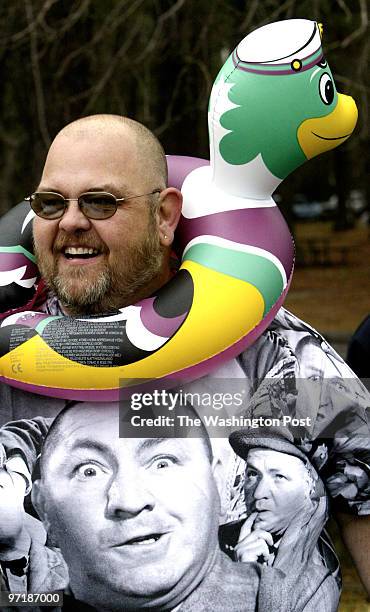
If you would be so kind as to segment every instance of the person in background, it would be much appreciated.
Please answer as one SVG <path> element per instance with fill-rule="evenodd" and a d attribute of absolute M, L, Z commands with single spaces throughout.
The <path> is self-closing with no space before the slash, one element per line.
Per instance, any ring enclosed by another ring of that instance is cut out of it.
<path fill-rule="evenodd" d="M 347 356 L 346 360 L 351 369 L 355 372 L 358 377 L 366 379 L 370 377 L 370 314 L 362 322 L 353 335 L 349 342 Z"/>

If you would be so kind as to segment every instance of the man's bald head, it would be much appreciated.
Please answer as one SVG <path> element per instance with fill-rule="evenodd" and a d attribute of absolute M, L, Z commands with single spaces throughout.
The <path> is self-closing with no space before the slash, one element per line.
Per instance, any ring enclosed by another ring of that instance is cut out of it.
<path fill-rule="evenodd" d="M 66 205 L 59 218 L 51 220 L 39 216 L 34 219 L 33 230 L 35 253 L 40 271 L 48 286 L 57 296 L 67 314 L 91 314 L 111 311 L 132 304 L 152 294 L 171 278 L 170 255 L 175 230 L 181 214 L 182 194 L 174 187 L 166 188 L 167 170 L 164 152 L 156 137 L 144 126 L 130 119 L 114 115 L 96 115 L 77 120 L 60 131 L 50 147 L 37 192 L 52 192 L 64 196 Z M 94 219 L 80 207 L 79 197 L 87 192 L 105 192 L 116 197 L 117 206 L 113 215 L 103 219 Z M 69 252 L 71 248 L 93 250 L 89 255 Z"/>
<path fill-rule="evenodd" d="M 100 114 L 80 118 L 65 126 L 57 135 L 55 140 L 65 137 L 88 138 L 93 138 L 94 140 L 111 132 L 115 135 L 121 131 L 123 137 L 133 136 L 137 158 L 137 162 L 142 162 L 141 166 L 148 185 L 158 185 L 159 188 L 164 189 L 167 184 L 168 178 L 167 164 L 164 150 L 161 144 L 154 134 L 146 127 L 142 124 L 130 118 L 118 115 L 108 114 Z"/>

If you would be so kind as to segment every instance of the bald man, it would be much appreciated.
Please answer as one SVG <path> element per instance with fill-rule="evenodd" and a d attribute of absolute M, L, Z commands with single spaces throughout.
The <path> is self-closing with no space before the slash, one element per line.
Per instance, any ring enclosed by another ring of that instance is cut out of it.
<path fill-rule="evenodd" d="M 105 312 L 126 306 L 150 295 L 170 278 L 170 248 L 181 212 L 182 195 L 175 187 L 166 188 L 167 168 L 163 149 L 152 133 L 139 123 L 123 117 L 104 115 L 85 118 L 70 124 L 58 134 L 50 148 L 39 185 L 31 198 L 31 205 L 36 213 L 33 226 L 35 250 L 38 264 L 45 282 L 58 298 L 60 311 L 65 314 L 74 315 Z M 63 196 L 65 206 L 58 217 L 49 214 L 56 200 L 49 192 Z M 81 200 L 90 203 L 80 206 L 78 200 L 82 194 L 88 194 Z M 95 206 L 91 197 L 95 192 L 101 195 L 95 197 Z"/>

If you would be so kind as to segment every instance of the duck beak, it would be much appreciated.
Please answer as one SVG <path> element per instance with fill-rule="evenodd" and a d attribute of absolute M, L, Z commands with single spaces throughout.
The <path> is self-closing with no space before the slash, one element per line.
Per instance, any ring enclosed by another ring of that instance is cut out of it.
<path fill-rule="evenodd" d="M 356 125 L 358 116 L 358 112 L 356 104 L 352 97 L 341 94 L 338 94 L 338 100 L 335 109 L 329 114 L 323 117 L 307 119 L 298 128 L 297 135 L 299 143 L 308 160 L 322 153 L 337 147 L 351 135 Z"/>

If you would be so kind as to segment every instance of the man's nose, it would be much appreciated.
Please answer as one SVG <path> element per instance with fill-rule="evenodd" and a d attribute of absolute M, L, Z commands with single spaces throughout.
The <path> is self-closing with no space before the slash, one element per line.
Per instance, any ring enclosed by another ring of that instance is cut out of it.
<path fill-rule="evenodd" d="M 145 479 L 142 474 L 138 474 L 136 471 L 120 470 L 114 477 L 109 486 L 107 497 L 107 513 L 110 518 L 130 518 L 139 514 L 144 510 L 152 510 L 155 505 L 155 499 Z"/>
<path fill-rule="evenodd" d="M 266 498 L 269 496 L 270 490 L 269 482 L 267 478 L 262 476 L 259 480 L 257 485 L 254 491 L 254 498 L 257 499 L 261 499 Z"/>
<path fill-rule="evenodd" d="M 77 200 L 73 199 L 68 201 L 66 210 L 65 211 L 59 222 L 59 229 L 63 230 L 67 233 L 72 233 L 78 230 L 83 230 L 88 231 L 91 227 L 91 221 L 83 213 L 79 207 Z"/>

